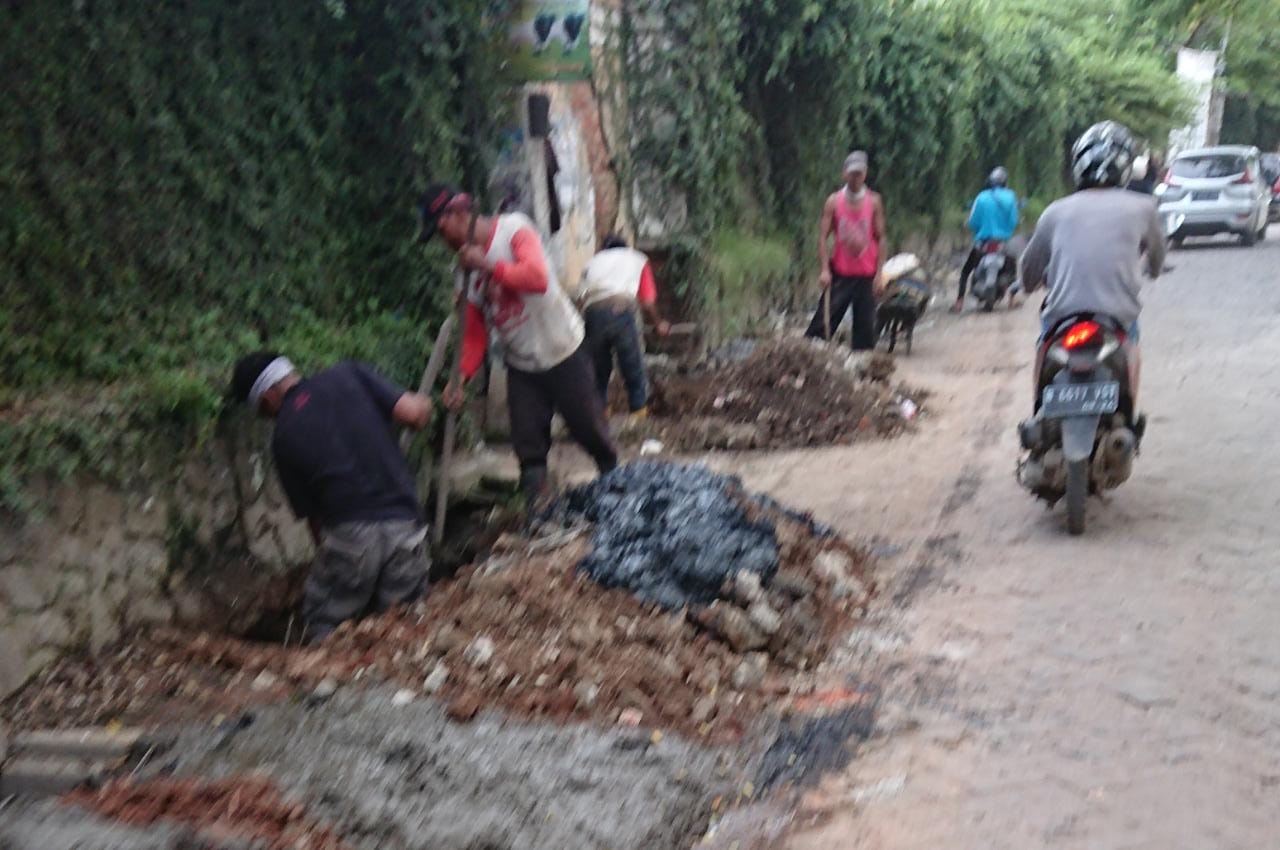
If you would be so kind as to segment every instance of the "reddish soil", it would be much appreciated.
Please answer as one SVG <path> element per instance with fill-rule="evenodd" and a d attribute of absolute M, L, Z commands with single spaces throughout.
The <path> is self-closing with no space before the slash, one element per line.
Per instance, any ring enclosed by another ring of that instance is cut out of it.
<path fill-rule="evenodd" d="M 428 599 L 408 609 L 345 626 L 321 647 L 295 648 L 172 631 L 138 636 L 105 659 L 63 661 L 10 701 L 2 713 L 16 726 L 77 726 L 113 721 L 142 724 L 225 715 L 247 705 L 307 694 L 327 678 L 338 685 L 388 683 L 423 694 L 427 677 L 442 663 L 449 674 L 436 696 L 446 702 L 454 719 L 467 720 L 481 708 L 497 707 L 521 716 L 558 721 L 626 722 L 724 741 L 738 736 L 764 707 L 811 691 L 809 671 L 826 655 L 830 642 L 864 609 L 872 590 L 864 555 L 840 540 L 815 538 L 803 523 L 772 515 L 778 529 L 782 573 L 808 589 L 786 598 L 776 589 L 768 599 L 782 617 L 782 626 L 765 646 L 732 648 L 712 621 L 730 605 L 694 612 L 666 613 L 621 591 L 606 590 L 574 569 L 589 545 L 583 536 L 554 551 L 536 552 L 537 543 L 509 537 L 486 565 L 465 568 L 455 580 L 435 587 Z M 843 588 L 814 566 L 820 552 L 840 553 L 852 573 Z M 764 677 L 735 677 L 748 649 L 761 648 L 770 655 Z M 468 650 L 480 637 L 492 642 L 492 656 L 480 664 Z"/>
<path fill-rule="evenodd" d="M 304 807 L 285 798 L 270 780 L 255 775 L 211 781 L 166 778 L 134 784 L 128 780 L 113 781 L 97 791 L 83 790 L 73 792 L 64 798 L 67 802 L 84 807 L 104 817 L 135 826 L 147 826 L 163 820 L 195 826 L 206 839 L 253 840 L 272 850 L 349 850 L 336 833 L 308 818 Z"/>

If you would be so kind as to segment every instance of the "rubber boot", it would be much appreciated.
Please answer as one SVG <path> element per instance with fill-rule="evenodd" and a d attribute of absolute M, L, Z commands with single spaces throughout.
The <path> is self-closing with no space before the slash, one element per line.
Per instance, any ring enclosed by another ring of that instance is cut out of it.
<path fill-rule="evenodd" d="M 519 485 L 521 494 L 525 497 L 526 506 L 533 507 L 547 491 L 548 471 L 545 465 L 525 467 L 521 469 Z"/>

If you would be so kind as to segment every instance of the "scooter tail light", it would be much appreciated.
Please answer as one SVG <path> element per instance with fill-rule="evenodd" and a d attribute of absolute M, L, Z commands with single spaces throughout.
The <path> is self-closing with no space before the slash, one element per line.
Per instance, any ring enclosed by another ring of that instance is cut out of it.
<path fill-rule="evenodd" d="M 1235 184 L 1240 185 L 1249 185 L 1253 183 L 1253 176 L 1247 169 L 1243 174 L 1234 181 Z"/>
<path fill-rule="evenodd" d="M 1098 323 L 1091 321 L 1085 321 L 1074 324 L 1062 338 L 1062 346 L 1069 351 L 1075 350 L 1087 344 L 1097 336 L 1101 329 Z"/>

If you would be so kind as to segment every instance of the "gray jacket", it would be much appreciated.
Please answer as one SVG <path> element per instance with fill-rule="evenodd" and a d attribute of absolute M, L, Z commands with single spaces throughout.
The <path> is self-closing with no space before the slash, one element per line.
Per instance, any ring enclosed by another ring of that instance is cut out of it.
<path fill-rule="evenodd" d="M 1048 290 L 1041 314 L 1047 325 L 1081 312 L 1096 312 L 1112 317 L 1127 327 L 1136 321 L 1141 311 L 1140 291 L 1143 268 L 1152 279 L 1162 271 L 1166 252 L 1165 233 L 1153 198 L 1118 188 L 1084 190 L 1054 202 L 1045 210 L 1021 259 L 1021 281 L 1027 293 L 1045 284 Z"/>

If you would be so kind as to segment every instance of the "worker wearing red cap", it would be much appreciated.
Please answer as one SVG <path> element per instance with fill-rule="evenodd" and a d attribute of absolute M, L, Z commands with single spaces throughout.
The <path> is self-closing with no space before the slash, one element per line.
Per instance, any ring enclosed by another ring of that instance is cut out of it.
<path fill-rule="evenodd" d="M 422 239 L 430 239 L 437 231 L 457 255 L 461 268 L 474 273 L 463 295 L 466 301 L 460 383 L 450 383 L 443 400 L 452 410 L 462 407 L 465 386 L 482 366 L 492 330 L 509 371 L 508 398 L 513 446 L 520 464 L 522 492 L 531 500 L 545 491 L 552 418 L 558 411 L 575 441 L 590 454 L 602 474 L 617 466 L 617 454 L 597 392 L 592 362 L 585 347 L 583 321 L 549 267 L 540 236 L 531 220 L 521 212 L 489 216 L 474 214 L 472 198 L 445 184 L 431 186 L 421 198 Z"/>

